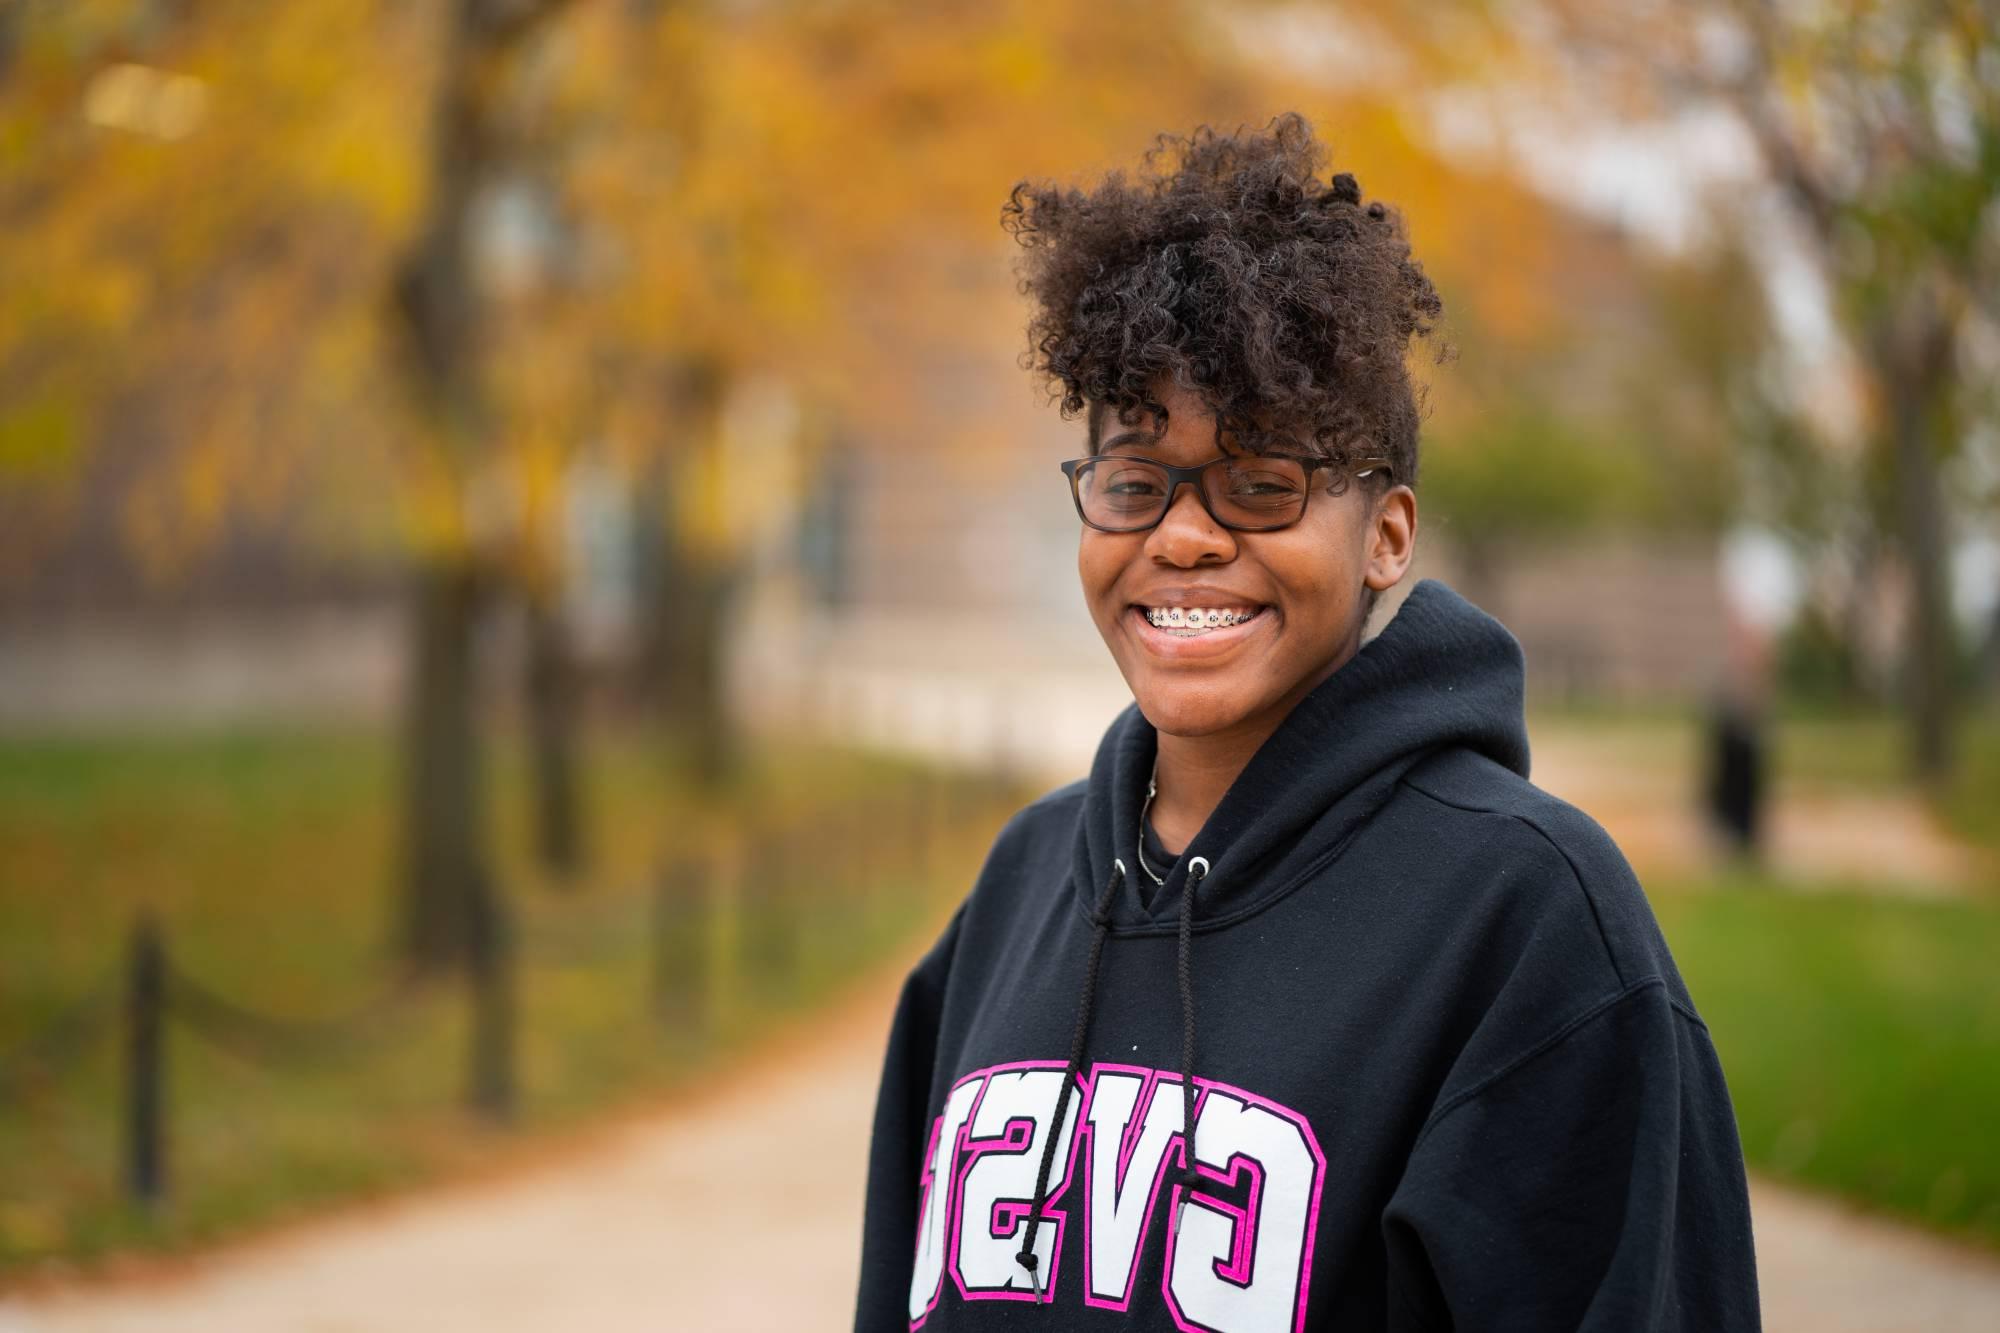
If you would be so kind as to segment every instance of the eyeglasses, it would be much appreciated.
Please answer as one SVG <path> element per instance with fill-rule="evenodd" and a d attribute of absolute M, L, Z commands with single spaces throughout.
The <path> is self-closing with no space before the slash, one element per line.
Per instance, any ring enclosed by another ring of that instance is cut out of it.
<path fill-rule="evenodd" d="M 1374 457 L 1353 462 L 1279 453 L 1247 454 L 1226 455 L 1192 467 L 1179 467 L 1129 455 L 1101 455 L 1062 462 L 1079 516 L 1086 525 L 1104 532 L 1148 531 L 1162 521 L 1181 484 L 1192 483 L 1204 508 L 1220 526 L 1237 531 L 1267 531 L 1288 527 L 1303 518 L 1315 473 L 1326 470 L 1333 479 L 1328 494 L 1344 494 L 1350 479 L 1392 469 L 1389 460 Z"/>

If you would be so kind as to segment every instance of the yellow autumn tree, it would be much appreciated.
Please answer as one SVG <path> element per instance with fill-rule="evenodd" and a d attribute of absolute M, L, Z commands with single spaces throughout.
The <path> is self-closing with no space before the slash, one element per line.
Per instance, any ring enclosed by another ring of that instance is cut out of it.
<path fill-rule="evenodd" d="M 718 722 L 714 648 L 751 523 L 721 496 L 739 459 L 723 416 L 739 384 L 784 383 L 807 422 L 896 423 L 938 410 L 921 368 L 1017 353 L 1020 319 L 997 208 L 1018 177 L 1086 178 L 1134 161 L 1158 131 L 1250 123 L 1302 108 L 1370 192 L 1405 209 L 1416 246 L 1447 295 L 1454 341 L 1490 352 L 1468 367 L 1480 394 L 1438 397 L 1441 435 L 1511 402 L 1519 369 L 1578 338 L 1570 301 L 1584 230 L 1520 182 L 1441 153 L 1401 88 L 1275 59 L 1296 8 L 1030 0 L 928 6 L 615 0 L 212 0 L 197 6 L 84 0 L 28 8 L 0 83 L 0 451 L 1 567 L 23 579 L 94 510 L 115 512 L 115 539 L 154 576 L 170 580 L 241 524 L 272 526 L 338 558 L 395 561 L 412 590 L 406 939 L 418 958 L 452 958 L 486 851 L 470 635 L 488 607 L 528 607 L 549 829 L 575 825 L 561 627 L 553 615 L 568 478 L 586 452 L 632 479 L 674 536 L 665 588 L 697 667 L 683 679 L 691 716 Z M 1355 32 L 1419 71 L 1454 71 L 1459 54 L 1390 5 L 1345 10 Z M 994 446 L 975 420 L 940 438 L 967 452 Z M 1591 243 L 1611 270 L 1628 263 L 1613 244 Z M 579 853 L 553 832 L 552 860 Z"/>

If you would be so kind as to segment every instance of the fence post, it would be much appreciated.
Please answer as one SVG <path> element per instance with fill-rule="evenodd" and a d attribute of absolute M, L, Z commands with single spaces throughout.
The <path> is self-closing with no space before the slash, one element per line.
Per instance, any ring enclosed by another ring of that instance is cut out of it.
<path fill-rule="evenodd" d="M 126 1177 L 129 1196 L 149 1208 L 163 1201 L 166 1191 L 166 1148 L 164 1135 L 166 962 L 162 933 L 154 913 L 147 909 L 135 921 L 129 949 L 127 987 Z"/>
<path fill-rule="evenodd" d="M 468 916 L 468 972 L 471 1006 L 468 1100 L 473 1111 L 495 1121 L 510 1119 L 515 1107 L 517 1090 L 514 1065 L 516 1016 L 513 942 L 504 906 L 488 872 L 483 867 L 472 877 Z"/>

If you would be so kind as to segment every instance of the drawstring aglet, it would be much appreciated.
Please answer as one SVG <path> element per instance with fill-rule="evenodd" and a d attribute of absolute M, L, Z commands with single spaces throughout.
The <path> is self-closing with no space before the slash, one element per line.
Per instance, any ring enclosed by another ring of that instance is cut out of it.
<path fill-rule="evenodd" d="M 1029 1273 L 1035 1301 L 1040 1304 L 1044 1299 L 1038 1276 L 1039 1256 L 1031 1251 L 1025 1250 L 1017 1255 L 1017 1260 Z"/>

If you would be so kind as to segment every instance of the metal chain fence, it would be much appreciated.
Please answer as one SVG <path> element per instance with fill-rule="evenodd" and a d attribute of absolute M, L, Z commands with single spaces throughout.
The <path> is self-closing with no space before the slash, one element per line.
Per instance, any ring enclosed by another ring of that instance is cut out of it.
<path fill-rule="evenodd" d="M 163 922 L 143 912 L 130 929 L 125 961 L 16 1046 L 0 1053 L 0 1106 L 53 1081 L 106 1041 L 122 1036 L 122 1158 L 129 1195 L 151 1205 L 165 1198 L 168 1178 L 166 1029 L 177 1022 L 211 1046 L 274 1071 L 360 1058 L 393 1042 L 416 1001 L 446 982 L 463 986 L 470 1017 L 465 1078 L 466 1105 L 486 1118 L 505 1119 L 516 1105 L 520 966 L 572 967 L 643 961 L 644 1003 L 661 1027 L 682 1032 L 709 1024 L 720 977 L 782 1000 L 799 991 L 809 958 L 841 947 L 870 921 L 905 907 L 898 892 L 933 876 L 945 824 L 963 819 L 994 793 L 928 782 L 879 800 L 749 830 L 727 848 L 675 855 L 660 866 L 650 892 L 609 895 L 599 902 L 576 905 L 524 932 L 498 889 L 483 875 L 472 885 L 464 966 L 452 977 L 432 977 L 413 967 L 394 971 L 357 1002 L 333 1014 L 273 1014 L 226 994 L 190 972 L 174 957 Z"/>

